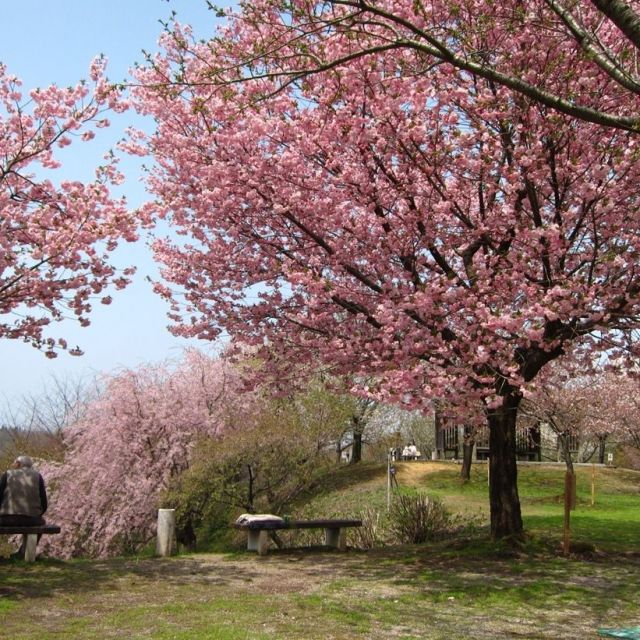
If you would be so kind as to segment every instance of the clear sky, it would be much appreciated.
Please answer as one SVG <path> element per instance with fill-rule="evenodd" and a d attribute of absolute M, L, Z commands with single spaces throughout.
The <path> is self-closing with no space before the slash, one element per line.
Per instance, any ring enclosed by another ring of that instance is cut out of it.
<path fill-rule="evenodd" d="M 87 76 L 90 61 L 101 52 L 109 58 L 108 75 L 114 81 L 124 80 L 133 62 L 142 61 L 142 50 L 154 51 L 161 28 L 159 20 L 166 20 L 174 10 L 180 22 L 192 24 L 196 33 L 203 36 L 213 33 L 215 18 L 203 0 L 0 0 L 0 61 L 7 65 L 9 72 L 21 77 L 25 90 L 54 83 L 63 86 L 70 85 Z M 138 269 L 134 284 L 126 290 L 114 294 L 114 301 L 110 306 L 95 305 L 90 328 L 82 328 L 72 322 L 51 325 L 50 334 L 56 337 L 64 336 L 71 346 L 79 345 L 86 355 L 74 358 L 63 352 L 54 360 L 50 360 L 26 343 L 14 340 L 0 340 L 0 411 L 6 402 L 16 402 L 24 395 L 38 395 L 51 380 L 51 376 L 77 378 L 179 356 L 186 345 L 210 348 L 208 344 L 173 337 L 167 330 L 166 304 L 154 295 L 145 277 L 156 275 L 155 266 L 144 243 L 124 248 L 117 256 L 118 266 L 136 265 Z M 126 122 L 115 120 L 114 127 L 90 144 L 75 144 L 68 148 L 57 178 L 90 179 L 102 155 L 121 135 Z M 144 189 L 137 180 L 139 172 L 131 160 L 132 165 L 122 165 L 129 178 L 123 190 L 132 207 L 145 200 Z"/>

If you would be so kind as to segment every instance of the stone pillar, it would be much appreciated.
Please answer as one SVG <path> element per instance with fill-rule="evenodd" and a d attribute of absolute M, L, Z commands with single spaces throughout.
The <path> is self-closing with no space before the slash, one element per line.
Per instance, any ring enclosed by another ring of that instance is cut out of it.
<path fill-rule="evenodd" d="M 24 560 L 27 562 L 34 562 L 36 558 L 36 553 L 37 541 L 38 537 L 37 534 L 23 534 L 24 548 Z"/>
<path fill-rule="evenodd" d="M 336 528 L 325 528 L 325 545 L 329 547 L 335 548 L 341 550 L 346 550 L 346 532 L 344 529 Z"/>
<path fill-rule="evenodd" d="M 165 557 L 175 555 L 177 550 L 175 509 L 158 509 L 157 534 L 156 554 Z"/>

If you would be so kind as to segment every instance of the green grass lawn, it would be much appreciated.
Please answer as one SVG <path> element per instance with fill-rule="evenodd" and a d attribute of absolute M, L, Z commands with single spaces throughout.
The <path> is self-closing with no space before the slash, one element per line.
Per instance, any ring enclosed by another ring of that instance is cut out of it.
<path fill-rule="evenodd" d="M 594 549 L 564 557 L 561 553 L 563 469 L 520 467 L 520 491 L 528 539 L 519 549 L 489 542 L 486 528 L 476 527 L 437 542 L 423 545 L 388 546 L 365 551 L 329 552 L 316 549 L 272 551 L 265 558 L 236 549 L 223 553 L 201 553 L 168 559 L 121 558 L 104 561 L 75 561 L 40 560 L 32 565 L 0 558 L 0 636 L 3 640 L 119 638 L 250 640 L 290 638 L 399 640 L 476 638 L 573 639 L 597 638 L 597 628 L 640 625 L 640 475 L 612 469 L 598 471 L 596 501 L 591 506 L 591 469 L 578 468 L 578 506 L 572 516 L 574 539 L 594 545 Z M 367 465 L 334 473 L 297 512 L 354 515 L 364 508 L 386 510 L 385 470 L 381 466 Z M 487 517 L 486 467 L 475 466 L 471 483 L 461 484 L 457 465 L 437 467 L 398 466 L 403 491 L 421 490 L 440 497 L 466 517 Z"/>
<path fill-rule="evenodd" d="M 593 470 L 591 466 L 576 466 L 577 484 L 577 505 L 571 516 L 572 541 L 582 544 L 589 544 L 604 552 L 640 552 L 640 473 L 626 470 L 598 467 L 595 472 L 595 501 L 591 505 Z M 489 515 L 487 471 L 486 463 L 472 466 L 471 481 L 466 483 L 461 482 L 459 464 L 428 463 L 397 463 L 400 491 L 418 491 L 441 498 L 451 512 L 473 519 L 476 524 L 488 523 Z M 344 466 L 300 506 L 300 515 L 353 516 L 367 507 L 376 511 L 384 518 L 387 510 L 386 465 L 365 465 L 353 471 Z M 559 465 L 521 465 L 519 469 L 518 485 L 525 530 L 534 536 L 559 544 L 562 539 L 564 511 L 563 500 L 565 468 Z"/>

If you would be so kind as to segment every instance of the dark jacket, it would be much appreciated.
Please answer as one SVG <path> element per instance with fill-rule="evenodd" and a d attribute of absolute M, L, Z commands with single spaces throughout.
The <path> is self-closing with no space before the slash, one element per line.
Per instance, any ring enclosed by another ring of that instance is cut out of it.
<path fill-rule="evenodd" d="M 43 478 L 35 469 L 29 467 L 7 470 L 0 478 L 0 515 L 21 515 L 38 517 L 46 512 L 48 504 L 45 486 Z"/>

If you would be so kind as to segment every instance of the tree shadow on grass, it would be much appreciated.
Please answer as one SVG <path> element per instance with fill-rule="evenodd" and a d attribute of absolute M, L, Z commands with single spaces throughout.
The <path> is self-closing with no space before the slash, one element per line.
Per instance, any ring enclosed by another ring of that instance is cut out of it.
<path fill-rule="evenodd" d="M 290 593 L 309 593 L 336 590 L 375 592 L 381 590 L 446 603 L 452 598 L 464 598 L 475 607 L 491 606 L 496 601 L 515 607 L 520 605 L 544 607 L 547 598 L 589 606 L 595 611 L 609 607 L 612 601 L 632 602 L 640 590 L 640 556 L 623 554 L 586 560 L 576 557 L 568 559 L 540 550 L 511 555 L 486 547 L 461 544 L 458 548 L 449 541 L 440 544 L 388 547 L 366 551 L 337 552 L 316 548 L 273 550 L 264 558 L 252 553 L 227 555 L 217 554 L 199 554 L 169 558 L 119 558 L 102 561 L 76 560 L 72 561 L 40 560 L 35 563 L 0 561 L 0 599 L 13 602 L 60 597 L 73 599 L 85 593 L 95 595 L 114 593 L 123 604 L 136 595 L 146 601 L 174 589 L 185 593 L 193 591 L 256 596 Z"/>
<path fill-rule="evenodd" d="M 307 491 L 300 499 L 301 504 L 310 498 L 348 489 L 351 487 L 374 481 L 385 482 L 387 470 L 386 465 L 378 463 L 360 463 L 353 465 L 344 465 L 340 467 L 333 468 L 318 479 L 312 488 Z"/>
<path fill-rule="evenodd" d="M 87 591 L 99 591 L 120 590 L 123 580 L 128 584 L 137 579 L 144 582 L 171 581 L 175 584 L 190 582 L 197 580 L 223 585 L 238 579 L 231 565 L 223 564 L 216 569 L 210 561 L 187 556 L 167 559 L 161 558 L 119 558 L 104 560 L 75 560 L 67 561 L 51 559 L 40 559 L 35 563 L 4 559 L 0 559 L 0 597 L 18 600 L 25 598 L 47 598 L 62 592 L 69 594 L 80 594 Z M 244 569 L 242 579 L 248 581 L 252 579 L 252 571 Z"/>

